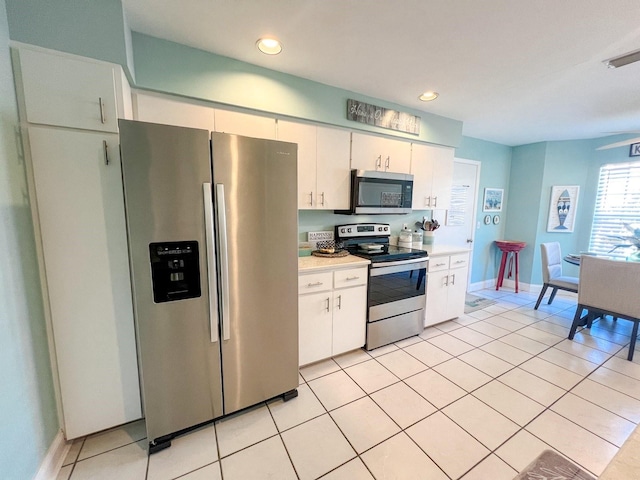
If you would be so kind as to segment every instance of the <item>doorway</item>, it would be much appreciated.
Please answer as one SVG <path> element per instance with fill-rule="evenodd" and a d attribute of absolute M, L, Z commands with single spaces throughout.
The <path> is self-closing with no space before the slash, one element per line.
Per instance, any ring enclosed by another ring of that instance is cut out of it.
<path fill-rule="evenodd" d="M 433 215 L 442 225 L 437 234 L 437 244 L 449 245 L 463 247 L 472 248 L 476 229 L 477 193 L 479 184 L 481 163 L 478 161 L 455 158 L 454 162 L 453 179 L 451 193 L 450 210 L 434 210 Z M 470 254 L 468 284 L 470 284 L 473 254 Z"/>

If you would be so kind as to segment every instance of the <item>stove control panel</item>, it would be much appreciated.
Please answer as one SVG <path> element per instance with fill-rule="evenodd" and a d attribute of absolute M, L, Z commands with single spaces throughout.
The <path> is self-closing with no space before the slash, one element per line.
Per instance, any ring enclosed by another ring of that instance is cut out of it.
<path fill-rule="evenodd" d="M 390 228 L 389 224 L 380 224 L 368 223 L 366 224 L 352 224 L 336 226 L 336 231 L 338 238 L 363 238 L 377 236 L 375 237 L 386 236 L 390 236 Z"/>

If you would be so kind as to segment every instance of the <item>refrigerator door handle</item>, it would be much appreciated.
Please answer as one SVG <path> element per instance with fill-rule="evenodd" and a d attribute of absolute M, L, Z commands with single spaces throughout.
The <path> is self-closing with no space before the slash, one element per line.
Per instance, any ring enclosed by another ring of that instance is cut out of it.
<path fill-rule="evenodd" d="M 217 294 L 216 263 L 214 247 L 215 239 L 213 225 L 213 212 L 212 191 L 210 183 L 203 183 L 203 197 L 204 205 L 205 227 L 206 252 L 207 258 L 207 270 L 208 284 L 209 306 L 210 339 L 211 343 L 218 342 L 219 338 L 218 333 L 219 324 L 218 319 L 218 299 Z"/>
<path fill-rule="evenodd" d="M 227 235 L 226 214 L 225 199 L 224 184 L 216 184 L 216 206 L 218 237 L 218 242 L 219 260 L 221 276 L 221 283 L 220 288 L 222 307 L 222 324 L 223 340 L 230 340 L 230 326 L 229 273 Z"/>

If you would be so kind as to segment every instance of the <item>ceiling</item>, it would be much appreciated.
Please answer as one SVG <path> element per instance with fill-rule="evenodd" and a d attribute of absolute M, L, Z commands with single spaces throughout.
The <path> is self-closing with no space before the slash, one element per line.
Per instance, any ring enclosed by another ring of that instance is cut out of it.
<path fill-rule="evenodd" d="M 463 121 L 463 135 L 514 146 L 542 141 L 603 137 L 618 132 L 640 132 L 640 62 L 611 70 L 602 61 L 640 49 L 640 1 L 632 0 L 245 0 L 122 0 L 131 30 L 173 41 L 254 64 L 431 113 Z M 254 45 L 258 38 L 267 35 L 277 36 L 285 47 L 277 57 L 261 54 Z M 418 95 L 427 90 L 439 91 L 441 97 L 430 103 L 419 102 Z"/>

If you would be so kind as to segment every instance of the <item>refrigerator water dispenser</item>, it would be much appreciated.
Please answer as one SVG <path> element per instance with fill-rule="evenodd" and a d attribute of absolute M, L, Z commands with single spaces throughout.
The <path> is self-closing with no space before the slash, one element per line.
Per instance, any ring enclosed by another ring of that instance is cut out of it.
<path fill-rule="evenodd" d="M 158 303 L 201 297 L 201 288 L 198 247 L 198 242 L 194 241 L 179 242 L 150 243 L 149 248 L 152 277 L 154 302 Z"/>

